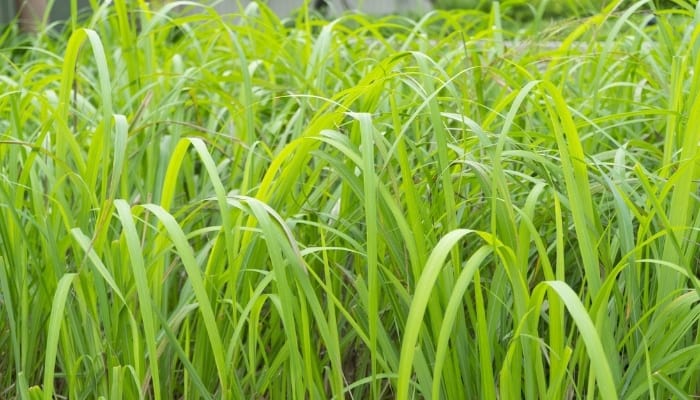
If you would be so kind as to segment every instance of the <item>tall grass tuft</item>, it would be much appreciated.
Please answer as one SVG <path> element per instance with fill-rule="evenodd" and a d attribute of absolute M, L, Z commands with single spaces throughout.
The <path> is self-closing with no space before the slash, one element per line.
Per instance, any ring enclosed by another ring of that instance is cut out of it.
<path fill-rule="evenodd" d="M 656 9 L 652 1 L 614 2 L 597 14 L 547 23 L 536 9 L 530 25 L 509 19 L 511 5 L 495 3 L 489 11 L 435 11 L 417 18 L 347 14 L 328 22 L 306 7 L 292 17 L 281 19 L 260 2 L 225 17 L 195 2 L 181 1 L 162 6 L 116 0 L 111 8 L 94 2 L 94 14 L 29 37 L 8 28 L 0 38 L 0 379 L 0 398 L 176 398 L 235 399 L 252 398 L 643 399 L 690 398 L 700 395 L 700 271 L 698 202 L 700 101 L 699 7 L 683 0 L 674 10 Z"/>

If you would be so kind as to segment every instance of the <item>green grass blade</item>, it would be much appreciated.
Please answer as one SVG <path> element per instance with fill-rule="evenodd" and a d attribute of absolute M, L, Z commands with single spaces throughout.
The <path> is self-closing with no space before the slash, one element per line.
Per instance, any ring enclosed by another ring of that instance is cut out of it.
<path fill-rule="evenodd" d="M 44 365 L 43 396 L 44 400 L 49 400 L 53 398 L 54 394 L 54 384 L 55 368 L 58 349 L 58 344 L 65 308 L 73 281 L 77 274 L 66 274 L 59 280 L 53 300 L 49 322 L 47 328 L 48 331 L 46 349 L 46 353 Z"/>
<path fill-rule="evenodd" d="M 548 288 L 555 292 L 565 305 L 569 314 L 575 323 L 581 337 L 586 346 L 586 350 L 591 363 L 591 370 L 592 374 L 595 378 L 601 398 L 608 399 L 617 399 L 618 397 L 615 381 L 606 352 L 601 341 L 601 338 L 585 308 L 580 300 L 570 287 L 563 282 L 557 281 L 548 281 L 538 285 L 533 294 L 533 298 L 536 297 L 535 292 L 540 299 L 544 294 L 544 290 Z M 541 304 L 540 300 L 533 304 Z"/>
<path fill-rule="evenodd" d="M 453 231 L 444 236 L 432 251 L 420 279 L 417 284 L 409 312 L 406 321 L 406 326 L 401 347 L 397 386 L 397 399 L 408 400 L 411 380 L 411 372 L 416 351 L 417 340 L 423 327 L 423 317 L 435 283 L 452 248 L 458 241 L 471 232 L 465 229 Z"/>

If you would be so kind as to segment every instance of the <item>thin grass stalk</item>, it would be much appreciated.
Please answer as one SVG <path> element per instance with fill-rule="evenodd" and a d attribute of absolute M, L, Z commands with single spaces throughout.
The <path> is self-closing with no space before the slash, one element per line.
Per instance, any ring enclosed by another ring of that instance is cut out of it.
<path fill-rule="evenodd" d="M 372 377 L 371 392 L 373 398 L 379 398 L 379 385 L 374 379 L 378 373 L 376 356 L 377 352 L 377 339 L 379 307 L 381 292 L 379 284 L 378 245 L 379 240 L 377 222 L 378 218 L 377 207 L 377 186 L 375 173 L 374 136 L 374 129 L 370 116 L 364 113 L 352 115 L 358 122 L 357 128 L 361 137 L 361 146 L 363 181 L 363 187 L 365 195 L 364 201 L 367 242 L 367 247 L 368 305 L 367 316 L 369 332 L 369 348 L 371 355 L 371 373 Z"/>

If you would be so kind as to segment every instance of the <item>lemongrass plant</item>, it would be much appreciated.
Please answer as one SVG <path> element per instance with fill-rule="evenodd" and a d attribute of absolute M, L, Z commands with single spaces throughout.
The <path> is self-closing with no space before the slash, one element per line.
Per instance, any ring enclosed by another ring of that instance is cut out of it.
<path fill-rule="evenodd" d="M 675 10 L 656 10 L 656 25 L 649 24 L 652 1 L 642 0 L 620 9 L 614 2 L 595 15 L 549 23 L 536 14 L 527 26 L 508 20 L 508 6 L 496 4 L 490 11 L 432 12 L 417 20 L 396 16 L 374 18 L 350 13 L 328 22 L 306 9 L 283 21 L 262 4 L 252 4 L 234 16 L 219 16 L 213 9 L 185 1 L 150 10 L 146 2 L 113 1 L 113 8 L 94 2 L 93 16 L 28 38 L 7 29 L 2 37 L 0 85 L 0 370 L 0 397 L 24 399 L 78 398 L 460 399 L 691 398 L 700 394 L 698 145 L 700 120 L 699 8 L 683 0 Z M 198 12 L 182 15 L 173 10 L 185 6 Z"/>

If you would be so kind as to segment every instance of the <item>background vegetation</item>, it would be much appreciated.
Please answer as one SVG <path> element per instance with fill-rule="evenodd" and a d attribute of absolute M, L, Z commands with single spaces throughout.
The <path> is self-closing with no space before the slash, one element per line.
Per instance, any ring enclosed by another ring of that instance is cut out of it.
<path fill-rule="evenodd" d="M 698 7 L 683 1 L 672 11 L 657 11 L 658 23 L 649 26 L 651 3 L 644 0 L 551 24 L 536 13 L 527 25 L 511 20 L 508 3 L 483 11 L 435 11 L 416 21 L 395 15 L 379 19 L 352 14 L 327 22 L 304 10 L 291 21 L 281 21 L 263 5 L 251 5 L 236 16 L 222 17 L 209 8 L 184 16 L 170 12 L 182 2 L 151 10 L 144 2 L 114 1 L 114 7 L 100 6 L 85 23 L 75 17 L 61 30 L 23 37 L 10 28 L 0 38 L 0 385 L 2 398 L 42 399 L 61 398 L 287 398 L 682 399 L 700 395 L 699 214 L 700 70 Z"/>
<path fill-rule="evenodd" d="M 521 20 L 527 20 L 539 13 L 551 18 L 561 18 L 576 17 L 584 14 L 588 15 L 599 13 L 613 2 L 609 0 L 513 0 L 500 2 L 505 9 L 509 10 Z M 494 0 L 432 0 L 433 5 L 439 9 L 476 9 L 486 11 L 492 8 Z M 648 2 L 648 7 L 654 9 L 664 9 L 692 7 L 698 1 L 688 0 L 655 0 Z M 623 0 L 619 7 L 624 8 L 632 6 L 636 1 L 631 0 Z"/>

